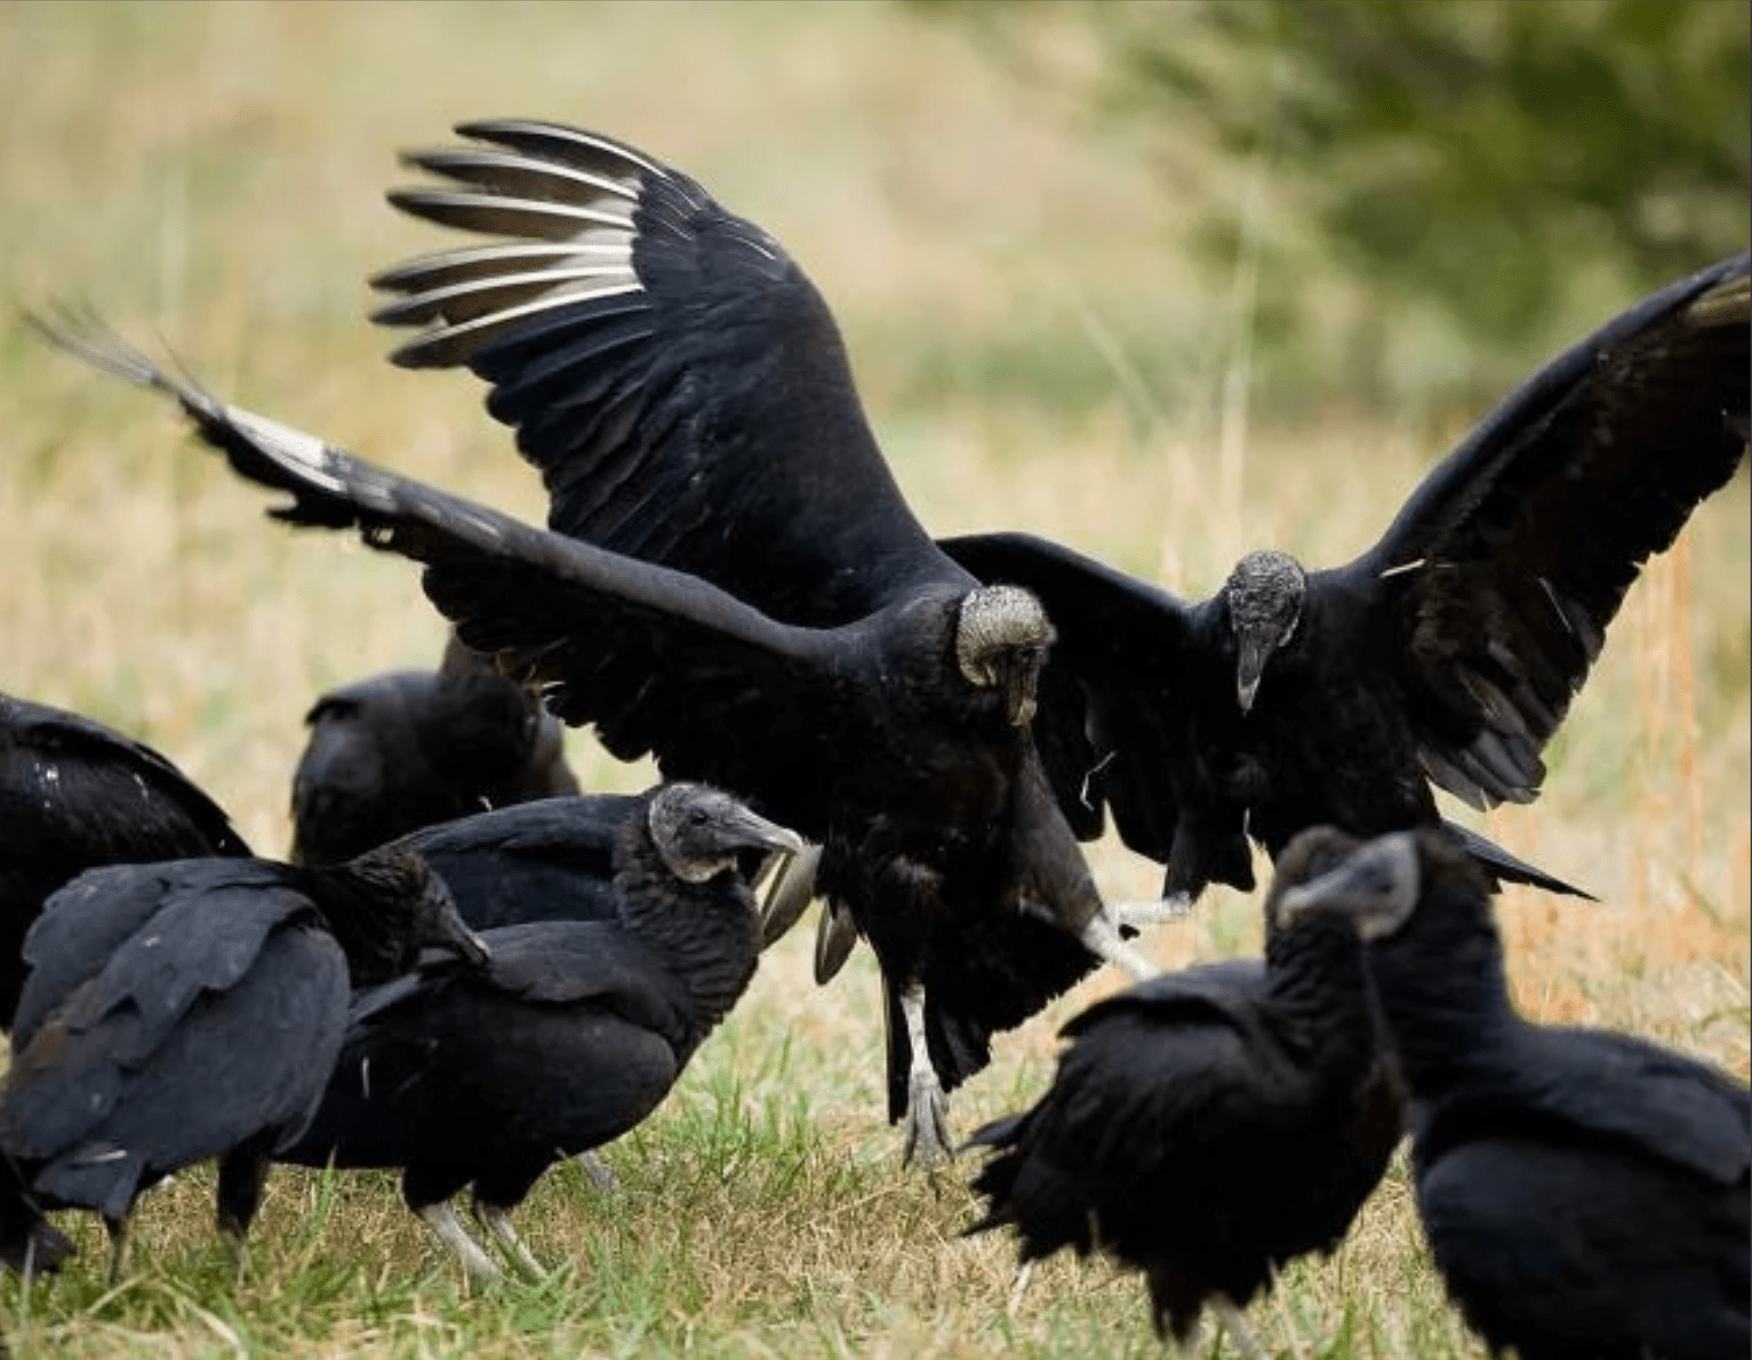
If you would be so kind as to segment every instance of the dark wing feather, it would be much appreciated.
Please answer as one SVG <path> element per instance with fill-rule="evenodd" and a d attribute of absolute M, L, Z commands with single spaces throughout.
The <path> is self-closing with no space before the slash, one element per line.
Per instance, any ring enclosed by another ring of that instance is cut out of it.
<path fill-rule="evenodd" d="M 390 201 L 410 214 L 457 229 L 511 240 L 429 256 L 378 275 L 373 286 L 400 297 L 374 314 L 379 323 L 425 328 L 394 357 L 410 368 L 466 365 L 492 386 L 489 411 L 518 431 L 518 448 L 542 471 L 551 499 L 550 527 L 619 552 L 699 575 L 787 623 L 841 624 L 932 584 L 972 585 L 932 543 L 907 506 L 868 427 L 836 324 L 818 291 L 776 242 L 757 226 L 723 210 L 690 178 L 604 136 L 548 123 L 498 119 L 458 127 L 475 145 L 408 154 L 405 162 L 451 181 L 448 187 L 395 190 Z"/>
<path fill-rule="evenodd" d="M 827 631 L 781 624 L 702 580 L 553 533 L 368 464 L 303 433 L 218 401 L 74 318 L 72 325 L 37 323 L 51 341 L 107 371 L 178 399 L 199 433 L 247 479 L 293 494 L 293 502 L 269 513 L 293 525 L 357 529 L 367 545 L 424 563 L 423 588 L 469 648 L 494 655 L 502 671 L 545 686 L 548 707 L 572 725 L 593 723 L 608 750 L 623 760 L 654 753 L 667 776 L 702 780 L 735 790 L 802 834 L 821 838 L 839 723 L 856 708 L 839 702 L 835 689 L 842 668 L 864 654 L 868 623 Z"/>
<path fill-rule="evenodd" d="M 1532 1051 L 1518 1069 L 1521 1085 L 1509 1091 L 1517 1109 L 1560 1119 L 1609 1141 L 1636 1146 L 1644 1153 L 1726 1185 L 1745 1180 L 1752 1167 L 1752 1092 L 1716 1068 L 1627 1034 L 1587 1029 L 1528 1029 L 1523 1034 Z"/>
<path fill-rule="evenodd" d="M 983 582 L 1023 585 L 1041 601 L 1058 635 L 1044 673 L 1034 732 L 1059 805 L 1081 839 L 1092 839 L 1103 831 L 1103 810 L 1109 808 L 1126 845 L 1161 862 L 1168 860 L 1185 802 L 1174 784 L 1196 761 L 1196 753 L 1187 751 L 1175 715 L 1174 686 L 1187 669 L 1195 612 L 1172 595 L 1053 541 L 1026 533 L 1003 532 L 943 539 L 943 550 Z"/>
<path fill-rule="evenodd" d="M 201 989 L 228 986 L 247 969 L 267 930 L 289 915 L 316 910 L 280 865 L 260 860 L 203 858 L 148 864 L 107 866 L 87 872 L 54 894 L 24 940 L 23 957 L 32 968 L 21 997 L 13 1035 L 15 1050 L 27 1042 L 36 1025 L 89 977 L 99 981 L 89 1000 L 94 1017 L 125 1005 L 138 1010 L 147 1038 L 174 1019 Z M 180 931 L 190 947 L 167 948 Z"/>
<path fill-rule="evenodd" d="M 136 863 L 199 855 L 247 855 L 249 850 L 220 807 L 168 760 L 152 749 L 82 715 L 0 694 L 0 828 L 5 828 L 0 854 L 0 1027 L 11 1023 L 25 979 L 21 950 L 23 939 L 50 895 L 84 870 L 113 863 Z"/>
<path fill-rule="evenodd" d="M 624 795 L 591 795 L 538 800 L 459 819 L 415 832 L 405 840 L 446 883 L 464 920 L 477 929 L 548 919 L 615 919 L 619 898 L 613 886 L 614 848 L 621 820 L 646 806 L 644 798 Z"/>
<path fill-rule="evenodd" d="M 1494 412 L 1426 478 L 1377 545 L 1336 574 L 1346 589 L 1370 592 L 1374 611 L 1404 659 L 1401 679 L 1431 779 L 1479 808 L 1536 797 L 1544 773 L 1540 753 L 1565 716 L 1631 583 L 1648 557 L 1670 546 L 1699 502 L 1726 484 L 1745 456 L 1749 392 L 1748 257 L 1741 254 L 1660 290 L 1552 362 Z"/>
<path fill-rule="evenodd" d="M 468 987 L 534 1004 L 553 1006 L 593 1006 L 678 1045 L 690 1034 L 692 1001 L 685 985 L 631 932 L 609 921 L 536 921 L 488 929 L 481 935 L 492 955 L 486 967 L 474 971 L 450 961 L 360 992 L 355 996 L 348 1015 L 349 1045 L 359 1040 L 368 1030 L 396 1022 L 406 1007 L 426 1005 L 434 994 L 448 987 Z"/>
<path fill-rule="evenodd" d="M 296 1135 L 314 1112 L 340 1051 L 349 994 L 346 958 L 332 936 L 312 920 L 298 925 L 284 922 L 268 935 L 246 974 L 226 989 L 202 993 L 145 1066 L 124 1072 L 120 1098 L 102 1121 L 74 1143 L 59 1148 L 61 1165 L 41 1175 L 38 1185 L 74 1202 L 92 1203 L 101 1193 L 104 1148 L 137 1158 L 157 1172 L 171 1171 L 229 1151 L 265 1133 L 275 1144 Z M 78 1096 L 76 1073 L 61 1070 L 55 1080 Z M 75 1189 L 88 1176 L 95 1184 Z"/>
<path fill-rule="evenodd" d="M 159 842 L 178 854 L 244 854 L 248 851 L 223 810 L 164 755 L 80 714 L 0 694 L 0 806 L 10 831 L 17 832 L 26 804 L 37 809 L 29 820 L 55 823 L 54 829 L 92 842 L 94 856 L 114 851 L 138 855 Z"/>
<path fill-rule="evenodd" d="M 1063 1038 L 1073 1038 L 1123 1012 L 1133 1012 L 1142 1023 L 1163 1025 L 1221 1023 L 1246 1036 L 1257 1029 L 1259 1000 L 1266 993 L 1268 978 L 1263 959 L 1227 959 L 1190 967 L 1141 982 L 1094 1003 L 1066 1022 L 1059 1032 Z"/>
<path fill-rule="evenodd" d="M 5 1146 L 16 1157 L 55 1156 L 107 1119 L 128 1090 L 132 1074 L 152 1063 L 202 998 L 232 990 L 250 973 L 273 931 L 300 917 L 319 927 L 317 912 L 308 899 L 284 886 L 276 866 L 250 861 L 199 860 L 160 865 L 118 866 L 91 871 L 55 897 L 27 944 L 37 967 L 26 984 L 17 1031 L 4 1108 Z M 91 972 L 66 984 L 64 958 L 47 951 L 51 942 L 64 941 L 72 958 L 85 951 L 75 926 L 88 919 L 100 929 L 113 910 L 115 918 L 141 921 Z M 43 1000 L 52 989 L 61 996 Z"/>

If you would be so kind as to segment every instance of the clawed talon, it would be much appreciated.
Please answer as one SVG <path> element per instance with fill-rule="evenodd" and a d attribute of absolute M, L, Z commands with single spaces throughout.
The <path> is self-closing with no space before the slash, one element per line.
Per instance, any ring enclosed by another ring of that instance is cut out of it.
<path fill-rule="evenodd" d="M 930 1061 L 925 1019 L 924 988 L 916 983 L 900 993 L 899 1004 L 907 1034 L 910 1052 L 909 1082 L 903 1164 L 910 1164 L 916 1159 L 923 1168 L 931 1170 L 946 1164 L 954 1157 L 947 1124 L 947 1098 L 939 1078 Z"/>
<path fill-rule="evenodd" d="M 417 1211 L 437 1239 L 456 1256 L 471 1277 L 484 1281 L 495 1281 L 501 1278 L 501 1271 L 485 1250 L 470 1236 L 458 1217 L 452 1204 L 446 1201 L 424 1207 Z"/>
<path fill-rule="evenodd" d="M 936 1076 L 927 1066 L 922 1073 L 915 1067 L 910 1081 L 902 1164 L 909 1165 L 916 1161 L 923 1169 L 930 1170 L 946 1165 L 954 1157 L 947 1123 L 947 1099 Z"/>
<path fill-rule="evenodd" d="M 487 1204 L 475 1197 L 470 1205 L 475 1218 L 495 1236 L 513 1259 L 532 1280 L 546 1279 L 546 1271 L 516 1232 L 509 1218 L 509 1210 L 503 1206 Z"/>

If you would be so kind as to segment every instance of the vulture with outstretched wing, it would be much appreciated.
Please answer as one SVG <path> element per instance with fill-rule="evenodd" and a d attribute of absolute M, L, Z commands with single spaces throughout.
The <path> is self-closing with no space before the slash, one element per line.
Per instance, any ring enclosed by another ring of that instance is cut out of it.
<path fill-rule="evenodd" d="M 1192 604 L 1041 537 L 1008 532 L 944 540 L 945 549 L 983 580 L 1023 585 L 1043 602 L 1057 632 L 1035 725 L 1044 746 L 1082 744 L 1054 790 L 1086 819 L 1106 808 L 1127 845 L 1167 865 L 1164 896 L 1195 898 L 1211 881 L 1252 888 L 1249 835 L 1274 856 L 1303 828 L 1328 822 L 1362 837 L 1440 822 L 1432 783 L 1478 808 L 1535 799 L 1546 771 L 1541 756 L 1602 648 L 1605 632 L 1646 559 L 1671 545 L 1700 501 L 1726 485 L 1745 456 L 1750 382 L 1748 257 L 1740 254 L 1656 292 L 1547 365 L 1485 420 L 1419 485 L 1379 542 L 1343 567 L 1312 571 L 1278 550 L 1248 553 L 1214 597 Z M 1494 879 L 1576 891 L 1451 822 L 1448 829 Z"/>

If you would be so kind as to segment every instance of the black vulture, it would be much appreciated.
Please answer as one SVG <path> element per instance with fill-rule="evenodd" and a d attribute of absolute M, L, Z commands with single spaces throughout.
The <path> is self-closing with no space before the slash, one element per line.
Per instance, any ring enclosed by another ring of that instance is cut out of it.
<path fill-rule="evenodd" d="M 545 531 L 357 459 L 283 425 L 218 401 L 75 316 L 36 323 L 49 339 L 110 373 L 171 396 L 240 475 L 294 496 L 270 514 L 295 525 L 357 529 L 369 545 L 423 562 L 423 588 L 466 644 L 518 679 L 542 685 L 549 708 L 570 724 L 593 723 L 607 750 L 623 760 L 654 752 L 662 774 L 721 786 L 821 846 L 819 886 L 871 942 L 884 977 L 889 1118 L 906 1117 L 905 1151 L 931 1164 L 949 1157 L 945 1092 L 989 1062 L 991 1034 L 1021 1023 L 1108 957 L 1143 975 L 1151 972 L 1104 906 L 1029 731 L 1052 627 L 1026 590 L 982 586 L 935 547 L 902 500 L 857 407 L 839 337 L 818 293 L 756 227 L 724 213 L 687 180 L 601 138 L 516 123 L 503 134 L 641 177 L 660 266 L 650 292 L 622 279 L 611 295 L 574 296 L 549 322 L 611 327 L 628 387 L 591 431 L 621 430 L 629 466 L 598 478 L 582 456 L 555 481 L 557 531 Z M 560 513 L 612 482 L 644 507 L 641 521 L 670 544 L 659 564 L 587 541 L 597 531 Z M 497 151 L 524 172 L 586 186 L 615 180 Z M 585 414 L 594 378 L 563 409 Z M 625 257 L 635 234 L 628 218 L 615 248 Z M 599 314 L 639 304 L 633 322 Z M 659 345 L 651 326 L 682 328 Z"/>
<path fill-rule="evenodd" d="M 50 895 L 87 869 L 107 865 L 192 857 L 246 855 L 250 852 L 223 810 L 167 759 L 149 747 L 77 713 L 0 693 L 0 946 L 0 1026 L 10 1028 L 26 975 L 22 952 L 24 938 Z"/>
<path fill-rule="evenodd" d="M 404 1200 L 474 1275 L 495 1276 L 498 1268 L 461 1223 L 450 1199 L 468 1186 L 474 1214 L 524 1266 L 541 1273 L 508 1218 L 554 1161 L 610 1142 L 643 1121 L 666 1097 L 698 1046 L 740 998 L 755 973 L 762 932 L 748 869 L 749 855 L 795 854 L 803 841 L 717 789 L 670 781 L 619 826 L 613 883 L 618 914 L 612 920 L 531 922 L 483 932 L 493 957 L 484 971 L 440 964 L 356 997 L 341 1057 L 320 1108 L 303 1136 L 279 1160 L 314 1166 L 401 1168 Z"/>
<path fill-rule="evenodd" d="M 447 886 L 463 919 L 476 930 L 540 921 L 615 920 L 620 910 L 614 882 L 614 851 L 621 823 L 628 817 L 645 815 L 656 788 L 640 795 L 592 794 L 535 799 L 426 826 L 401 838 L 397 843 L 420 856 Z M 749 850 L 741 868 L 751 883 L 760 883 L 768 872 L 783 874 L 790 858 Z M 595 1183 L 606 1190 L 616 1182 L 612 1172 L 592 1151 L 578 1159 Z M 775 941 L 792 921 L 775 921 L 763 906 L 763 948 Z"/>
<path fill-rule="evenodd" d="M 372 675 L 321 694 L 304 718 L 310 733 L 294 774 L 291 803 L 293 822 L 292 861 L 335 864 L 420 827 L 527 800 L 579 793 L 579 782 L 565 761 L 562 725 L 543 709 L 538 694 L 498 673 L 491 663 L 463 646 L 452 633 L 437 670 L 397 670 Z"/>
<path fill-rule="evenodd" d="M 1328 916 L 1352 922 L 1368 942 L 1370 972 L 1388 1037 L 1407 1085 L 1416 1199 L 1429 1246 L 1453 1300 L 1495 1354 L 1513 1349 L 1523 1360 L 1723 1360 L 1752 1352 L 1749 1179 L 1752 1169 L 1752 1091 L 1717 1068 L 1643 1039 L 1606 1030 L 1531 1024 L 1512 1005 L 1485 875 L 1450 840 L 1424 828 L 1369 840 L 1334 868 L 1283 896 L 1285 921 Z"/>
<path fill-rule="evenodd" d="M 1051 1086 L 1032 1108 L 981 1127 L 969 1142 L 996 1150 L 971 1182 L 987 1205 L 972 1234 L 1012 1225 L 1023 1266 L 1070 1246 L 1083 1256 L 1096 1251 L 1146 1276 L 1156 1329 L 1187 1347 L 1207 1302 L 1219 1309 L 1241 1347 L 1249 1344 L 1238 1311 L 1297 1255 L 1334 1250 L 1381 1177 L 1401 1136 L 1403 1091 L 1380 1035 L 1360 938 L 1349 922 L 1331 916 L 1282 921 L 1278 906 L 1287 890 L 1336 863 L 1356 842 L 1329 827 L 1307 831 L 1284 850 L 1266 906 L 1265 958 L 1207 963 L 1146 981 L 1088 1007 L 1060 1031 L 1068 1039 Z"/>
<path fill-rule="evenodd" d="M 42 1226 L 43 1210 L 76 1207 L 100 1213 L 113 1238 L 112 1272 L 120 1269 L 127 1220 L 139 1195 L 166 1175 L 207 1158 L 218 1158 L 217 1226 L 240 1245 L 258 1206 L 272 1153 L 301 1132 L 322 1097 L 345 1033 L 351 990 L 389 981 L 414 966 L 427 946 L 472 968 L 485 961 L 481 941 L 458 917 L 447 890 L 418 857 L 393 846 L 337 866 L 294 866 L 253 858 L 199 858 L 91 869 L 52 896 L 24 943 L 29 972 L 13 1026 L 11 1062 L 0 1090 L 0 1258 L 24 1271 L 53 1264 L 33 1247 L 58 1246 Z"/>
<path fill-rule="evenodd" d="M 1274 855 L 1303 827 L 1329 822 L 1363 837 L 1440 821 L 1431 781 L 1479 809 L 1536 798 L 1546 770 L 1540 757 L 1599 653 L 1606 629 L 1646 558 L 1670 546 L 1699 502 L 1726 484 L 1745 456 L 1751 362 L 1747 255 L 1739 255 L 1656 292 L 1556 359 L 1486 418 L 1417 488 L 1379 541 L 1344 567 L 1309 572 L 1283 552 L 1248 553 L 1215 596 L 1193 605 L 1043 538 L 1009 532 L 944 540 L 944 548 L 983 580 L 1021 584 L 1041 598 L 1059 634 L 1042 683 L 1037 739 L 1084 751 L 1059 767 L 1056 794 L 1100 825 L 1103 805 L 1128 846 L 1167 865 L 1164 897 L 1193 899 L 1213 880 L 1248 890 L 1253 882 L 1248 836 Z M 1449 827 L 1498 880 L 1576 892 L 1454 823 Z"/>

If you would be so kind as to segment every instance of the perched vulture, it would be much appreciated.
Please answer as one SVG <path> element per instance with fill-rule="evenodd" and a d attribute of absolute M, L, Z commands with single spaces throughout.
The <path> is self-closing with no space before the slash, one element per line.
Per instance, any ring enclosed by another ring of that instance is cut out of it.
<path fill-rule="evenodd" d="M 310 734 L 295 771 L 291 797 L 294 863 L 336 863 L 424 826 L 523 801 L 579 793 L 579 783 L 564 759 L 563 729 L 529 689 L 501 675 L 451 635 L 437 670 L 399 670 L 375 674 L 323 693 L 305 715 Z"/>
<path fill-rule="evenodd" d="M 1401 1137 L 1403 1093 L 1381 1034 L 1359 934 L 1351 922 L 1327 915 L 1282 922 L 1278 905 L 1287 891 L 1337 862 L 1356 842 L 1329 827 L 1305 831 L 1283 852 L 1266 906 L 1265 959 L 1206 963 L 1146 981 L 1091 1006 L 1066 1025 L 1055 1080 L 1032 1108 L 984 1126 L 969 1141 L 995 1151 L 971 1183 L 987 1207 L 971 1234 L 1011 1226 L 1025 1266 L 1065 1248 L 1103 1254 L 1146 1277 L 1154 1323 L 1190 1354 L 1202 1349 L 1192 1339 L 1205 1305 L 1213 1305 L 1242 1345 L 1248 1332 L 1238 1313 L 1292 1258 L 1335 1248 L 1382 1177 Z"/>
<path fill-rule="evenodd" d="M 536 921 L 484 931 L 492 957 L 484 971 L 442 962 L 358 996 L 329 1090 L 305 1134 L 279 1159 L 316 1166 L 401 1168 L 404 1200 L 474 1275 L 497 1276 L 499 1268 L 463 1226 L 450 1200 L 469 1187 L 474 1214 L 527 1269 L 542 1273 L 510 1223 L 510 1214 L 554 1161 L 598 1147 L 641 1123 L 664 1099 L 702 1041 L 742 996 L 756 969 L 763 933 L 748 870 L 769 856 L 795 854 L 803 842 L 716 789 L 678 782 L 663 785 L 619 824 L 614 851 L 613 916 L 601 919 Z"/>

